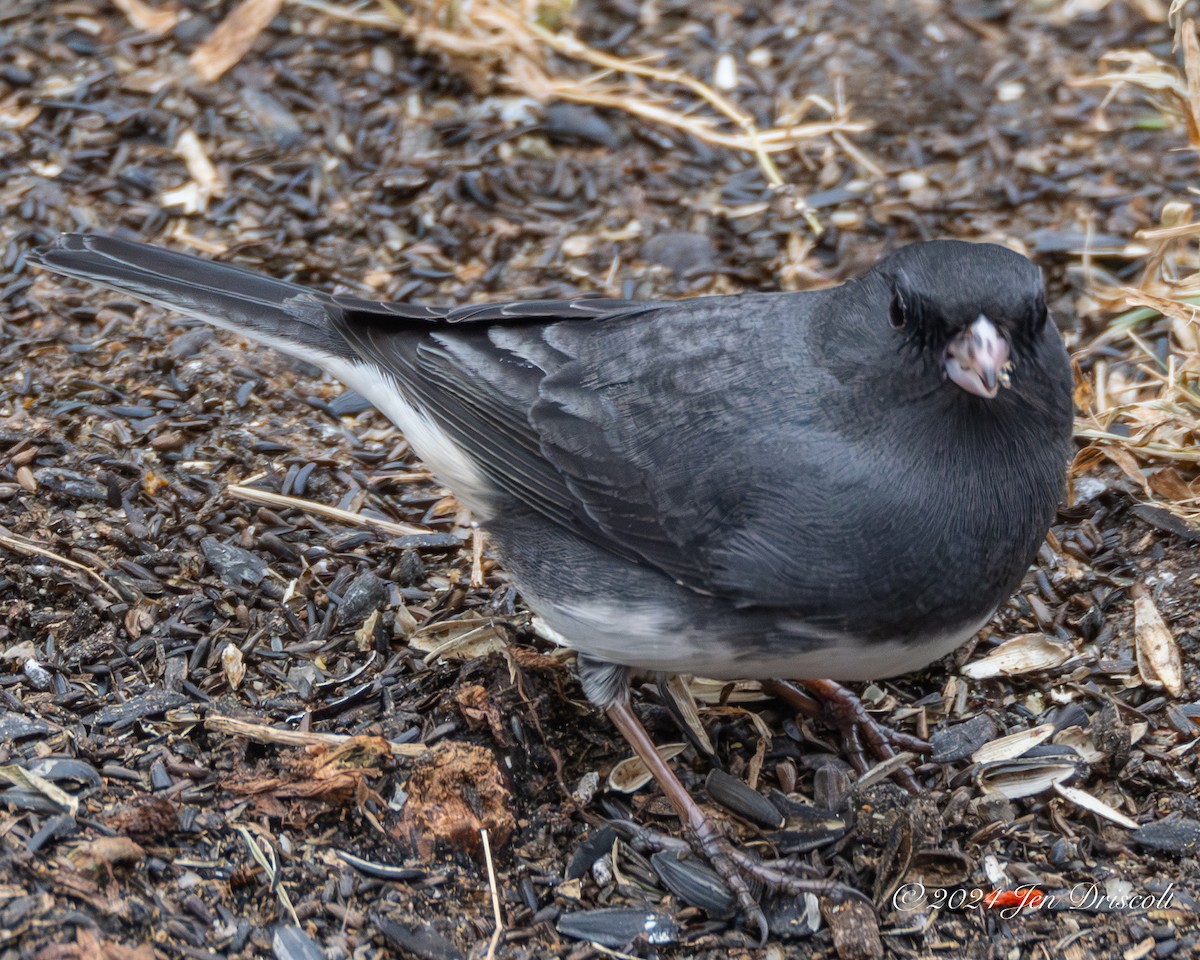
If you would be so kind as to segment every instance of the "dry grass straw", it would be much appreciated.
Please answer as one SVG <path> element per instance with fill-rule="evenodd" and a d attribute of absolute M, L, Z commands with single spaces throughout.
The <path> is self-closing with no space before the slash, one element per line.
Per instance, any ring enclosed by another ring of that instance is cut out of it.
<path fill-rule="evenodd" d="M 818 220 L 798 192 L 784 181 L 772 156 L 795 149 L 804 142 L 826 137 L 870 174 L 879 172 L 848 138 L 868 127 L 850 119 L 846 106 L 813 94 L 794 104 L 770 128 L 760 129 L 752 117 L 722 92 L 682 71 L 662 68 L 644 60 L 624 59 L 586 45 L 561 24 L 571 0 L 473 0 L 409 0 L 402 6 L 392 0 L 365 0 L 352 6 L 332 0 L 292 0 L 328 16 L 402 33 L 422 51 L 444 55 L 480 95 L 500 88 L 545 102 L 560 100 L 619 110 L 649 122 L 680 129 L 707 143 L 752 154 L 772 188 L 787 194 L 815 231 L 819 231 Z M 564 76 L 562 60 L 592 68 L 585 76 Z"/>
<path fill-rule="evenodd" d="M 1178 515 L 1200 524 L 1200 316 L 1200 223 L 1191 222 L 1193 210 L 1190 204 L 1168 204 L 1163 227 L 1141 232 L 1141 238 L 1157 241 L 1158 247 L 1138 286 L 1112 286 L 1092 291 L 1104 306 L 1120 313 L 1089 347 L 1093 357 L 1087 379 L 1081 384 L 1077 397 L 1081 410 L 1076 434 L 1091 441 L 1077 462 L 1077 468 L 1086 468 L 1102 457 L 1113 461 L 1153 499 L 1165 501 Z M 1104 348 L 1113 346 L 1132 359 L 1127 363 L 1112 363 L 1100 356 Z M 1170 347 L 1165 359 L 1155 352 L 1152 342 L 1166 333 Z"/>
<path fill-rule="evenodd" d="M 1193 20 L 1173 20 L 1175 31 L 1175 47 L 1183 49 L 1185 68 L 1182 74 L 1175 65 L 1161 59 L 1149 50 L 1139 49 L 1114 50 L 1100 57 L 1106 71 L 1095 77 L 1072 81 L 1072 86 L 1104 86 L 1110 89 L 1097 111 L 1097 125 L 1105 129 L 1104 110 L 1119 93 L 1128 90 L 1136 91 L 1157 109 L 1164 123 L 1184 123 L 1190 145 L 1200 149 L 1200 45 Z M 1179 12 L 1172 6 L 1172 18 Z"/>
<path fill-rule="evenodd" d="M 1192 202 L 1181 200 L 1165 204 L 1159 226 L 1136 234 L 1153 248 L 1137 283 L 1098 285 L 1091 292 L 1101 306 L 1117 314 L 1105 331 L 1090 344 L 1083 357 L 1088 373 L 1076 393 L 1081 412 L 1076 433 L 1090 442 L 1076 460 L 1076 473 L 1108 458 L 1141 488 L 1147 499 L 1156 500 L 1190 523 L 1200 524 L 1200 270 L 1200 219 Z M 1114 51 L 1105 60 L 1124 66 L 1090 81 L 1112 88 L 1105 105 L 1121 90 L 1130 89 L 1154 104 L 1166 124 L 1183 125 L 1192 148 L 1200 148 L 1200 45 L 1193 20 L 1175 22 L 1177 46 L 1183 50 L 1183 71 L 1145 51 Z M 1165 356 L 1153 346 L 1165 337 L 1169 346 Z M 1112 347 L 1128 361 L 1112 362 Z"/>

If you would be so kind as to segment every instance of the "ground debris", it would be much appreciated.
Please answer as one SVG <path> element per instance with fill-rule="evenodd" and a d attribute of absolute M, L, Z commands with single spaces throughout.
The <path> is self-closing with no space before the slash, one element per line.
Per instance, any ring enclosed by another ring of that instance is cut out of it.
<path fill-rule="evenodd" d="M 435 303 L 585 296 L 660 298 L 820 286 L 857 273 L 893 245 L 933 235 L 992 240 L 1032 254 L 1049 279 L 1049 305 L 1079 366 L 1080 451 L 1073 492 L 1030 574 L 972 646 L 925 670 L 861 689 L 874 717 L 933 742 L 934 754 L 909 761 L 925 795 L 916 803 L 863 787 L 824 723 L 796 717 L 753 684 L 697 683 L 687 726 L 730 779 L 714 789 L 738 839 L 875 897 L 878 922 L 861 941 L 815 897 L 766 904 L 775 939 L 801 938 L 804 955 L 918 956 L 1057 951 L 1065 957 L 1199 955 L 1194 910 L 1200 757 L 1197 394 L 1195 159 L 1184 100 L 1197 59 L 1144 4 L 840 4 L 502 4 L 501 15 L 532 15 L 536 90 L 497 43 L 471 44 L 497 3 L 399 5 L 433 32 L 407 40 L 380 6 L 302 2 L 157 3 L 7 0 L 0 88 L 0 671 L 2 766 L 37 776 L 0 789 L 0 950 L 45 958 L 260 957 L 315 948 L 327 956 L 486 956 L 495 920 L 478 831 L 489 831 L 503 932 L 494 956 L 514 960 L 585 955 L 572 924 L 647 955 L 716 960 L 744 955 L 745 919 L 703 875 L 639 851 L 610 822 L 681 837 L 660 795 L 622 762 L 629 752 L 582 699 L 565 654 L 538 638 L 495 557 L 392 426 L 358 397 L 307 367 L 198 324 L 30 272 L 26 254 L 64 229 L 100 229 L 250 265 L 330 292 Z M 1159 907 L 1019 910 L 949 905 L 1030 885 L 1049 895 L 1088 885 L 1168 899 Z M 661 745 L 685 739 L 649 686 L 635 700 Z M 702 800 L 713 763 L 682 743 L 670 763 Z M 1170 638 L 1147 631 L 1133 588 L 1144 588 Z M 696 98 L 702 90 L 721 95 L 749 125 Z M 796 127 L 802 136 L 756 141 L 753 135 Z M 650 917 L 665 943 L 629 926 Z M 189 57 L 212 79 L 179 76 Z M 913 907 L 901 896 L 919 879 L 925 892 Z M 673 895 L 663 873 L 706 910 Z M 1109 86 L 1076 84 L 1119 71 Z"/>
<path fill-rule="evenodd" d="M 832 932 L 835 949 L 840 960 L 880 960 L 885 954 L 875 914 L 865 901 L 849 900 L 844 902 L 824 908 L 822 912 Z"/>
<path fill-rule="evenodd" d="M 405 785 L 408 798 L 404 806 L 401 828 L 402 834 L 422 856 L 428 856 L 442 843 L 455 850 L 478 854 L 481 850 L 480 830 L 488 829 L 493 848 L 500 849 L 506 845 L 516 827 L 511 805 L 511 795 L 492 752 L 482 747 L 450 742 L 436 746 L 428 756 L 417 762 Z"/>
<path fill-rule="evenodd" d="M 56 944 L 45 947 L 32 955 L 33 960 L 155 960 L 155 952 L 147 943 L 134 947 L 129 947 L 103 939 L 97 931 L 80 925 L 75 930 L 76 942 L 72 944 Z"/>
<path fill-rule="evenodd" d="M 112 880 L 115 869 L 131 867 L 141 862 L 145 856 L 145 850 L 127 837 L 101 837 L 77 846 L 66 855 L 68 859 L 75 869 L 86 875 L 90 875 L 96 878 L 107 877 Z"/>
<path fill-rule="evenodd" d="M 390 745 L 380 737 L 353 737 L 338 746 L 315 745 L 305 754 L 283 754 L 279 760 L 284 774 L 272 776 L 234 777 L 224 785 L 232 793 L 255 798 L 256 806 L 271 815 L 286 816 L 297 823 L 316 815 L 310 808 L 314 804 L 329 807 L 339 807 L 352 802 L 360 806 L 384 803 L 369 783 L 382 775 L 381 764 L 391 757 Z"/>

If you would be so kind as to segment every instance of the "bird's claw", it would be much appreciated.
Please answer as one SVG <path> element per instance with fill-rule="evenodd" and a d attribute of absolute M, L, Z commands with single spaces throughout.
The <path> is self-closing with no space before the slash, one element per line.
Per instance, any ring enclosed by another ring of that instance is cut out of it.
<path fill-rule="evenodd" d="M 727 885 L 736 898 L 749 925 L 759 932 L 758 948 L 764 947 L 770 932 L 768 922 L 760 904 L 759 897 L 751 888 L 751 881 L 769 891 L 795 897 L 809 894 L 828 899 L 859 899 L 869 903 L 869 898 L 853 888 L 828 878 L 797 876 L 794 871 L 801 865 L 791 861 L 764 861 L 756 859 L 734 845 L 723 832 L 718 829 L 709 818 L 701 814 L 687 823 L 687 832 L 695 850 L 702 855 Z"/>
<path fill-rule="evenodd" d="M 900 750 L 926 755 L 932 750 L 927 742 L 917 737 L 894 730 L 876 721 L 867 710 L 858 696 L 842 685 L 830 680 L 807 680 L 798 682 L 772 681 L 764 684 L 764 688 L 807 716 L 824 715 L 841 733 L 848 758 L 861 775 L 871 768 L 867 755 L 884 764 L 896 759 Z M 909 792 L 918 793 L 921 788 L 910 768 L 904 764 L 898 764 L 890 772 Z"/>

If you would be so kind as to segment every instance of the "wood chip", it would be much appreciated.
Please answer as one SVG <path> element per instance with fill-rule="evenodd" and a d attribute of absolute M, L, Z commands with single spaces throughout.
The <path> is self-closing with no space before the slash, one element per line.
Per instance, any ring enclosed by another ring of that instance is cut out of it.
<path fill-rule="evenodd" d="M 110 874 L 115 867 L 130 867 L 140 863 L 145 859 L 145 849 L 127 837 L 116 836 L 114 837 L 101 837 L 81 844 L 75 847 L 68 853 L 67 858 L 76 869 L 83 873 L 99 877 Z"/>
<path fill-rule="evenodd" d="M 161 37 L 173 30 L 179 20 L 178 12 L 173 8 L 158 9 L 150 6 L 140 0 L 112 0 L 113 5 L 124 13 L 129 22 L 137 29 L 157 37 Z"/>
<path fill-rule="evenodd" d="M 179 206 L 187 214 L 204 212 L 211 197 L 223 195 L 224 189 L 220 176 L 195 132 L 188 128 L 179 135 L 173 150 L 184 162 L 191 179 L 183 185 L 162 194 L 163 207 Z"/>
<path fill-rule="evenodd" d="M 250 49 L 261 33 L 282 8 L 283 0 L 243 0 L 193 53 L 190 58 L 191 66 L 200 80 L 206 84 L 216 80 L 241 60 Z"/>

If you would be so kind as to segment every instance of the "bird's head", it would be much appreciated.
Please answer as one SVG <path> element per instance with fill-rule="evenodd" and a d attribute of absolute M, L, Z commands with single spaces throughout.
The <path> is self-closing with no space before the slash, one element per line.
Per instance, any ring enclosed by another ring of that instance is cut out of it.
<path fill-rule="evenodd" d="M 893 328 L 895 341 L 902 347 L 914 348 L 941 370 L 944 377 L 970 394 L 990 399 L 1009 386 L 1023 359 L 1029 358 L 1049 318 L 1040 270 L 1025 257 L 999 245 L 945 240 L 908 245 L 879 262 L 873 272 L 890 285 L 886 322 Z"/>

